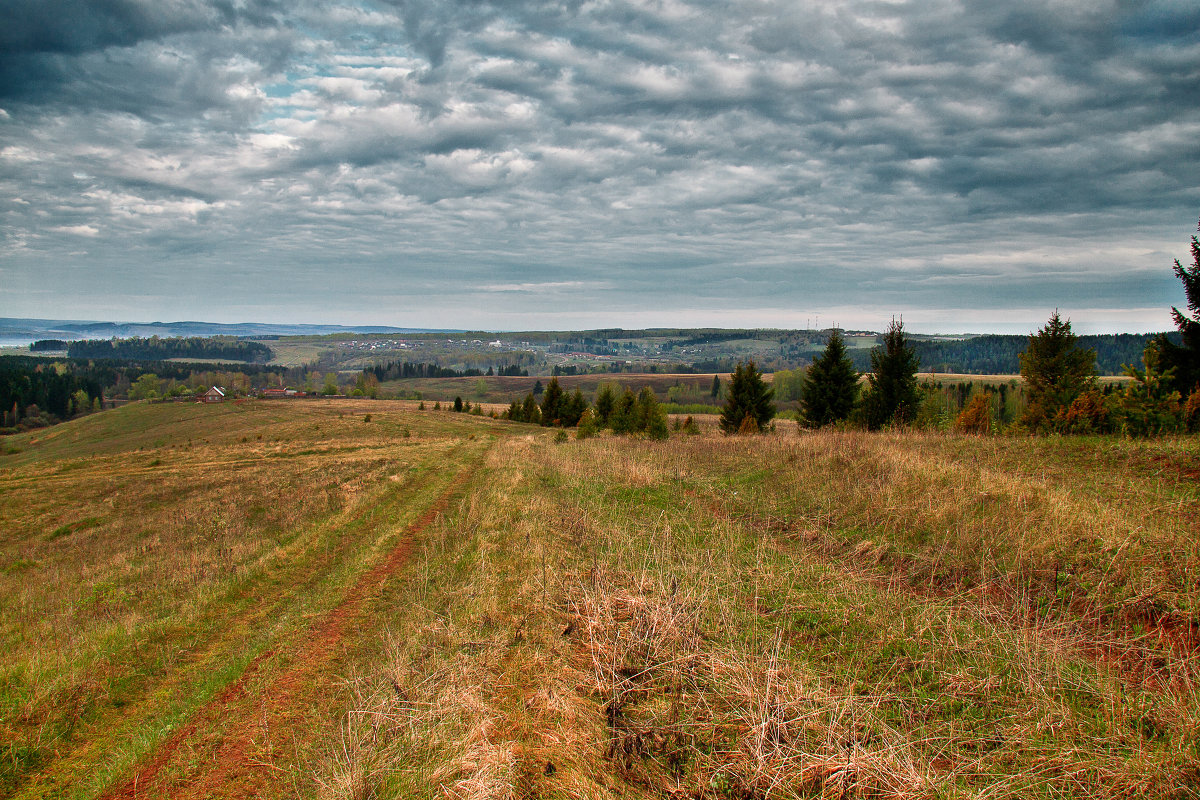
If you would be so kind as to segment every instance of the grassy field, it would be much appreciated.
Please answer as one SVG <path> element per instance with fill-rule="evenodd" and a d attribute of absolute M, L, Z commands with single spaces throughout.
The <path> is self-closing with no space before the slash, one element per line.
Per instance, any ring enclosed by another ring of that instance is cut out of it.
<path fill-rule="evenodd" d="M 982 438 L 913 433 L 803 432 L 790 425 L 767 437 L 676 436 L 663 443 L 609 437 L 556 443 L 554 431 L 389 402 L 345 401 L 207 406 L 137 404 L 0 441 L 0 795 L 22 797 L 290 797 L 337 798 L 1200 797 L 1200 443 L 1196 438 L 1155 440 Z"/>

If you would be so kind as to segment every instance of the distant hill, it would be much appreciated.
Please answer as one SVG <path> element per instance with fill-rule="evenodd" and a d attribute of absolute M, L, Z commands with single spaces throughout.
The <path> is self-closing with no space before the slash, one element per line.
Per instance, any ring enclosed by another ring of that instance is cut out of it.
<path fill-rule="evenodd" d="M 408 328 L 364 325 L 360 326 L 258 323 L 252 322 L 231 324 L 196 321 L 161 322 L 125 322 L 8 318 L 0 318 L 0 344 L 10 346 L 27 345 L 37 340 L 56 339 L 67 341 L 98 339 L 141 337 L 194 337 L 227 336 L 250 337 L 326 335 L 340 333 L 422 333 L 461 332 L 456 329 Z"/>

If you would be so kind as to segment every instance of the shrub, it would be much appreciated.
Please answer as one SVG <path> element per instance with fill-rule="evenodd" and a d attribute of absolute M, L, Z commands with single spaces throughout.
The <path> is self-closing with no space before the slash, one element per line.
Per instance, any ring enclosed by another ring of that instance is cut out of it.
<path fill-rule="evenodd" d="M 1103 395 L 1095 389 L 1091 389 L 1076 397 L 1062 415 L 1061 426 L 1064 432 L 1082 434 L 1106 432 L 1111 428 L 1110 409 Z"/>
<path fill-rule="evenodd" d="M 978 393 L 973 396 L 968 404 L 956 418 L 954 424 L 955 431 L 971 434 L 982 435 L 990 433 L 992 422 L 991 408 L 986 394 Z"/>

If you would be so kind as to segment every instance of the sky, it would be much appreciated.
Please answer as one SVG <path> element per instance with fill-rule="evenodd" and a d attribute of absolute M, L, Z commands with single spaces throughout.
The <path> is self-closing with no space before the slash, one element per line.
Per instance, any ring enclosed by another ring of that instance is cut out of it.
<path fill-rule="evenodd" d="M 671 326 L 884 328 L 894 315 L 912 332 L 1031 332 L 1059 308 L 1080 333 L 1170 330 L 1170 307 L 1185 301 L 1171 262 L 1185 257 L 1200 214 L 1200 5 L 1193 0 L 932 0 L 685 2 L 426 0 L 0 0 L 0 316 L 138 321 L 182 320 L 371 324 L 509 330 Z"/>

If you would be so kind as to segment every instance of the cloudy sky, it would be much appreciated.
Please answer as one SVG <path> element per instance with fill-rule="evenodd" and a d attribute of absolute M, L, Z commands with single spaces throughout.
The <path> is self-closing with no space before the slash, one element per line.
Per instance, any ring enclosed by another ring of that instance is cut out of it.
<path fill-rule="evenodd" d="M 1200 5 L 1193 0 L 922 0 L 713 2 L 413 0 L 0 0 L 0 316 L 133 320 L 281 321 L 507 329 L 675 325 L 883 328 L 894 313 L 914 331 L 1031 331 L 1059 307 L 1081 332 L 1170 329 L 1169 306 L 1184 301 L 1170 262 L 1185 255 L 1200 212 Z"/>

